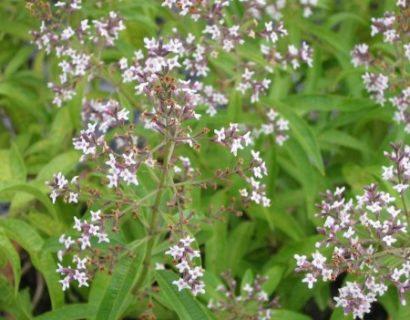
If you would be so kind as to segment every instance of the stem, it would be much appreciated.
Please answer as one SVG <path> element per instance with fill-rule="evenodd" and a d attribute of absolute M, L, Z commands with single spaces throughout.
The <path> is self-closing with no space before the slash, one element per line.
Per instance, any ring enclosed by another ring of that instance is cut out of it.
<path fill-rule="evenodd" d="M 409 212 L 407 208 L 406 201 L 405 201 L 403 192 L 401 192 L 400 195 L 402 201 L 403 209 L 404 209 L 407 220 L 408 225 L 410 225 L 410 219 Z"/>
<path fill-rule="evenodd" d="M 212 181 L 212 179 L 206 179 L 202 180 L 190 181 L 185 181 L 176 183 L 172 183 L 172 184 L 168 186 L 172 187 L 190 185 L 200 185 L 204 183 L 207 183 Z"/>
<path fill-rule="evenodd" d="M 174 152 L 175 145 L 175 141 L 171 141 L 168 150 L 166 158 L 164 162 L 162 170 L 158 187 L 158 191 L 153 205 L 151 219 L 148 231 L 148 235 L 149 239 L 147 244 L 147 248 L 145 254 L 142 265 L 142 271 L 137 280 L 132 291 L 135 295 L 137 293 L 144 281 L 147 275 L 150 268 L 151 258 L 152 254 L 152 250 L 154 246 L 155 240 L 155 231 L 158 218 L 160 205 L 165 185 L 165 181 L 168 174 L 169 163 L 171 159 Z"/>
<path fill-rule="evenodd" d="M 395 255 L 399 257 L 401 257 L 405 254 L 408 254 L 410 248 L 408 247 L 405 247 L 401 248 L 397 248 L 387 249 L 373 255 L 374 258 L 378 258 L 383 257 L 388 254 L 391 255 Z"/>
<path fill-rule="evenodd" d="M 404 193 L 402 192 L 400 192 L 400 196 L 402 203 L 404 212 L 405 211 L 406 216 L 408 225 L 410 225 L 410 217 L 409 212 L 407 208 L 406 202 L 404 197 Z M 397 173 L 398 180 L 400 184 L 402 184 L 401 173 L 399 164 L 397 161 L 396 165 Z"/>

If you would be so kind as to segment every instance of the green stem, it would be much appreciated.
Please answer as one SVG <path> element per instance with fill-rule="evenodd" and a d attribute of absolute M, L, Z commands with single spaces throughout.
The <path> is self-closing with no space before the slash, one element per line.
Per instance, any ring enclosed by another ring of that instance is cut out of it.
<path fill-rule="evenodd" d="M 404 193 L 402 192 L 400 192 L 400 196 L 402 203 L 403 209 L 405 213 L 405 217 L 406 215 L 408 225 L 410 225 L 410 214 L 407 208 L 406 202 L 404 197 Z M 398 163 L 396 164 L 397 174 L 398 180 L 401 185 L 402 183 L 402 181 L 400 173 L 400 168 Z M 410 230 L 408 231 L 409 233 L 410 231 Z"/>
<path fill-rule="evenodd" d="M 136 294 L 142 285 L 147 275 L 150 268 L 152 252 L 155 243 L 156 227 L 158 219 L 161 200 L 165 188 L 165 183 L 168 172 L 169 163 L 171 159 L 174 152 L 175 146 L 175 141 L 171 141 L 163 166 L 158 187 L 158 192 L 155 199 L 153 206 L 151 215 L 151 219 L 148 231 L 148 236 L 149 238 L 145 254 L 142 265 L 142 271 L 137 280 L 133 288 L 132 293 Z"/>

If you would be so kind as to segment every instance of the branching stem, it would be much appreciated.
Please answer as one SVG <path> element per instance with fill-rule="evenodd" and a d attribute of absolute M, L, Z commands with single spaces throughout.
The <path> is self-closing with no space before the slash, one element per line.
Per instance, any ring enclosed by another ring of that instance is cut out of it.
<path fill-rule="evenodd" d="M 152 251 L 155 243 L 156 235 L 155 229 L 156 230 L 159 213 L 159 210 L 163 193 L 164 192 L 166 179 L 168 174 L 169 164 L 174 152 L 175 146 L 175 141 L 173 140 L 169 142 L 168 152 L 165 159 L 163 165 L 159 183 L 158 187 L 158 191 L 152 208 L 151 219 L 148 231 L 148 236 L 149 238 L 144 258 L 142 264 L 142 270 L 132 290 L 135 295 L 142 285 L 148 273 L 150 267 L 151 261 Z"/>

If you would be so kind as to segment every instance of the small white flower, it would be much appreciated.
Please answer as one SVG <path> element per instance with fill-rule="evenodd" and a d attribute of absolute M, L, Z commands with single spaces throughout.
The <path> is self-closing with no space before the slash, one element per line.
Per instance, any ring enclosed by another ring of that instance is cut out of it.
<path fill-rule="evenodd" d="M 388 246 L 390 246 L 398 240 L 394 238 L 390 235 L 388 235 L 382 238 L 384 239 L 382 239 L 386 244 Z"/>
<path fill-rule="evenodd" d="M 295 254 L 294 257 L 296 259 L 296 263 L 298 267 L 302 267 L 307 261 L 307 257 L 304 255 L 301 256 L 297 254 Z"/>
<path fill-rule="evenodd" d="M 90 211 L 91 215 L 91 221 L 94 222 L 101 220 L 101 210 L 93 211 L 92 210 Z"/>
<path fill-rule="evenodd" d="M 203 276 L 203 270 L 202 268 L 197 266 L 197 267 L 192 268 L 194 269 L 189 269 L 188 271 L 189 275 L 193 278 L 191 279 L 197 279 Z"/>
<path fill-rule="evenodd" d="M 317 280 L 313 275 L 312 273 L 310 273 L 306 274 L 306 275 L 302 281 L 303 282 L 308 284 L 308 288 L 311 289 L 312 289 L 314 285 L 317 281 Z"/>
<path fill-rule="evenodd" d="M 58 281 L 62 284 L 62 290 L 65 291 L 70 287 L 70 276 L 67 276 L 63 279 Z"/>
<path fill-rule="evenodd" d="M 312 265 L 320 269 L 322 269 L 324 265 L 325 261 L 326 263 L 326 258 L 318 251 L 316 251 L 316 252 L 312 254 L 313 259 L 312 261 Z"/>
<path fill-rule="evenodd" d="M 70 191 L 69 196 L 68 202 L 71 203 L 78 203 L 78 198 L 79 194 L 75 192 L 71 192 Z"/>
<path fill-rule="evenodd" d="M 172 282 L 176 287 L 177 285 L 178 291 L 180 291 L 184 289 L 189 288 L 189 287 L 188 283 L 183 279 L 181 278 L 178 280 L 176 280 Z"/>
<path fill-rule="evenodd" d="M 81 231 L 82 229 L 82 221 L 76 217 L 74 217 L 74 221 L 75 221 L 73 228 L 78 231 Z"/>
<path fill-rule="evenodd" d="M 225 138 L 225 129 L 223 128 L 219 130 L 215 129 L 214 131 L 216 135 L 216 141 L 219 142 L 223 142 Z"/>
<path fill-rule="evenodd" d="M 246 283 L 244 287 L 243 288 L 244 291 L 249 295 L 251 295 L 252 294 L 254 290 L 252 286 L 251 287 L 249 283 Z"/>
<path fill-rule="evenodd" d="M 73 258 L 73 262 L 77 264 L 77 268 L 78 270 L 85 269 L 86 269 L 86 264 L 88 261 L 88 257 L 86 257 L 82 259 L 76 255 L 74 255 Z"/>
<path fill-rule="evenodd" d="M 107 243 L 111 242 L 110 241 L 107 234 L 103 232 L 98 232 L 96 235 L 98 239 L 98 243 L 103 243 L 103 242 Z"/>

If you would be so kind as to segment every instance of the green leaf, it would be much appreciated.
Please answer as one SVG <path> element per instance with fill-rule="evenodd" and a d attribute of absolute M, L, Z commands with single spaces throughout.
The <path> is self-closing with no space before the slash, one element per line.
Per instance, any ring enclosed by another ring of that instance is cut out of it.
<path fill-rule="evenodd" d="M 11 166 L 12 166 L 10 162 L 11 158 L 10 154 L 10 150 L 8 150 L 0 149 L 0 159 L 2 159 L 1 163 L 0 164 L 0 183 L 3 181 L 12 180 L 13 178 L 13 172 L 11 168 Z"/>
<path fill-rule="evenodd" d="M 200 320 L 213 319 L 201 304 L 194 298 L 190 292 L 186 290 L 178 291 L 175 285 L 172 284 L 173 281 L 179 279 L 173 272 L 165 270 L 160 270 L 155 272 L 156 278 L 159 284 L 160 288 L 160 294 L 172 305 L 173 309 L 181 319 Z"/>
<path fill-rule="evenodd" d="M 410 308 L 409 304 L 408 304 L 404 306 L 399 303 L 399 306 L 395 317 L 392 317 L 393 320 L 408 320 L 410 317 Z M 408 297 L 408 293 L 407 296 L 407 301 L 409 301 Z"/>
<path fill-rule="evenodd" d="M 11 143 L 10 154 L 10 162 L 12 174 L 14 178 L 15 179 L 19 181 L 24 181 L 26 180 L 27 172 L 23 157 L 18 147 L 15 143 Z"/>
<path fill-rule="evenodd" d="M 3 32 L 8 33 L 14 36 L 15 37 L 20 38 L 27 41 L 31 40 L 31 37 L 29 31 L 29 26 L 20 22 L 16 21 L 12 21 L 11 19 L 0 19 L 0 31 Z"/>
<path fill-rule="evenodd" d="M 108 283 L 105 290 L 102 294 L 103 296 L 99 305 L 95 318 L 97 320 L 113 320 L 120 319 L 123 311 L 123 303 L 132 290 L 135 280 L 139 273 L 142 266 L 142 258 L 144 250 L 139 250 L 137 254 L 132 258 L 128 256 L 125 257 L 118 262 Z"/>
<path fill-rule="evenodd" d="M 368 185 L 373 182 L 374 182 L 374 178 L 367 168 L 362 167 L 354 163 L 348 163 L 343 164 L 342 171 L 343 175 L 347 183 L 356 191 L 360 193 L 363 189 L 363 186 Z"/>
<path fill-rule="evenodd" d="M 331 50 L 332 49 L 336 50 L 338 52 L 344 56 L 344 57 L 349 58 L 349 48 L 347 44 L 346 46 L 346 42 L 341 39 L 340 35 L 336 33 L 326 29 L 322 27 L 317 26 L 311 23 L 306 22 L 305 21 L 307 30 L 313 34 L 329 44 L 328 48 Z"/>
<path fill-rule="evenodd" d="M 8 77 L 18 70 L 22 64 L 26 63 L 28 60 L 33 51 L 33 47 L 29 46 L 23 46 L 14 56 L 10 61 L 4 71 L 4 76 Z"/>
<path fill-rule="evenodd" d="M 9 238 L 14 240 L 28 252 L 34 266 L 43 276 L 47 285 L 53 308 L 57 308 L 64 303 L 64 295 L 59 282 L 59 277 L 56 271 L 56 263 L 50 254 L 42 250 L 43 249 L 44 241 L 40 235 L 30 225 L 23 221 L 15 219 L 8 218 L 6 219 L 0 219 L 0 225 L 4 230 Z"/>
<path fill-rule="evenodd" d="M 269 262 L 266 263 L 267 266 L 271 266 L 273 267 L 279 264 L 287 265 L 293 270 L 296 264 L 294 257 L 295 253 L 309 255 L 314 251 L 316 242 L 320 241 L 324 237 L 316 235 L 317 236 L 312 236 L 301 240 L 296 242 L 289 242 L 285 245 L 283 245 L 277 253 L 270 258 Z"/>
<path fill-rule="evenodd" d="M 336 58 L 342 68 L 346 70 L 347 69 L 352 68 L 349 51 L 351 50 L 351 46 L 348 41 L 343 41 L 345 40 L 342 35 L 329 29 L 324 28 L 308 22 L 304 20 L 304 25 L 301 27 L 303 28 L 321 40 L 327 45 L 323 46 Z M 360 96 L 363 87 L 359 76 L 352 74 L 345 78 L 350 91 L 353 96 Z"/>
<path fill-rule="evenodd" d="M 267 277 L 267 281 L 262 286 L 264 291 L 268 293 L 268 295 L 270 295 L 274 292 L 281 280 L 283 276 L 285 271 L 285 267 L 281 266 L 274 266 L 266 271 L 263 275 Z"/>
<path fill-rule="evenodd" d="M 237 121 L 238 118 L 240 114 L 242 107 L 242 96 L 238 91 L 234 90 L 232 90 L 232 92 L 229 98 L 228 110 L 228 114 L 230 121 Z"/>
<path fill-rule="evenodd" d="M 394 287 L 390 287 L 388 291 L 382 296 L 378 298 L 379 302 L 383 305 L 384 308 L 391 318 L 392 319 L 400 319 L 400 315 L 405 315 L 407 308 L 407 316 L 402 320 L 407 319 L 409 319 L 410 315 L 410 308 L 407 306 L 402 306 L 398 295 L 398 290 Z"/>
<path fill-rule="evenodd" d="M 330 320 L 353 320 L 353 317 L 351 316 L 344 315 L 343 309 L 341 308 L 335 308 L 335 309 L 332 314 Z"/>
<path fill-rule="evenodd" d="M 226 265 L 225 259 L 227 252 L 227 222 L 221 222 L 211 226 L 212 230 L 212 237 L 206 242 L 206 246 L 207 258 L 205 261 L 205 269 L 213 272 L 216 274 L 226 271 L 225 265 Z M 219 192 L 216 196 L 212 197 L 213 202 L 211 203 L 216 207 L 220 198 L 225 199 L 227 194 Z"/>
<path fill-rule="evenodd" d="M 65 226 L 61 221 L 53 218 L 50 218 L 50 216 L 46 214 L 37 212 L 30 212 L 27 217 L 31 225 L 33 226 L 40 231 L 41 231 L 50 236 L 59 236 L 60 234 L 64 232 Z"/>
<path fill-rule="evenodd" d="M 333 111 L 352 112 L 356 112 L 362 110 L 371 109 L 375 107 L 375 103 L 368 99 L 364 99 L 347 97 L 335 95 L 311 94 L 299 94 L 297 95 L 292 95 L 287 97 L 284 101 L 285 104 L 291 106 L 295 110 L 306 112 L 313 111 L 325 111 L 329 112 Z"/>
<path fill-rule="evenodd" d="M 10 241 L 5 234 L 3 230 L 0 229 L 0 251 L 4 257 L 8 260 L 12 268 L 14 277 L 14 282 L 15 294 L 17 295 L 19 289 L 19 285 L 21 277 L 21 266 L 20 257 L 16 250 L 16 249 Z"/>
<path fill-rule="evenodd" d="M 217 290 L 218 286 L 223 284 L 222 283 L 221 279 L 211 272 L 208 271 L 210 270 L 205 270 L 203 278 L 203 280 L 206 286 L 205 292 L 205 296 L 209 299 L 222 299 L 224 294 Z"/>
<path fill-rule="evenodd" d="M 318 138 L 321 143 L 326 143 L 332 146 L 337 145 L 346 147 L 350 148 L 364 152 L 371 153 L 370 148 L 366 144 L 352 136 L 342 131 L 336 130 L 327 130 L 320 134 Z"/>
<path fill-rule="evenodd" d="M 318 186 L 321 177 L 316 170 L 312 170 L 312 166 L 310 161 L 300 142 L 299 142 L 294 139 L 289 139 L 284 147 L 288 153 L 291 160 L 290 162 L 288 157 L 279 157 L 278 160 L 282 168 L 288 172 L 296 181 L 299 181 L 303 188 L 305 195 L 304 201 L 307 207 L 308 217 L 312 219 L 314 216 L 315 210 L 314 205 L 317 194 Z M 285 207 L 282 206 L 282 211 L 289 205 L 284 203 Z"/>
<path fill-rule="evenodd" d="M 79 155 L 77 151 L 71 150 L 59 155 L 54 158 L 48 163 L 44 165 L 37 175 L 36 180 L 43 182 L 52 179 L 53 175 L 57 173 L 57 172 L 61 172 L 65 174 L 73 170 L 78 163 L 79 159 Z"/>
<path fill-rule="evenodd" d="M 25 111 L 33 116 L 38 119 L 43 119 L 44 115 L 42 114 L 41 110 L 37 109 L 36 103 L 32 101 L 27 94 L 21 94 L 22 90 L 24 93 L 24 89 L 20 88 L 16 85 L 10 81 L 8 82 L 0 82 L 0 97 L 5 95 L 11 102 L 16 110 L 20 109 Z"/>
<path fill-rule="evenodd" d="M 18 293 L 17 294 L 13 288 L 5 278 L 1 274 L 0 276 L 0 310 L 8 312 L 14 316 L 13 320 L 14 319 L 23 320 L 28 320 L 32 319 L 31 312 L 24 300 L 22 295 Z"/>
<path fill-rule="evenodd" d="M 298 223 L 294 217 L 288 213 L 279 210 L 273 206 L 267 208 L 260 206 L 252 206 L 252 213 L 257 215 L 262 218 L 265 217 L 269 225 L 272 230 L 276 228 L 281 231 L 285 234 L 289 236 L 291 239 L 298 240 L 303 236 L 303 231 Z"/>
<path fill-rule="evenodd" d="M 58 112 L 52 124 L 49 135 L 49 139 L 52 141 L 53 145 L 58 146 L 62 145 L 65 142 L 70 140 L 72 131 L 73 131 L 73 126 L 72 121 L 70 117 L 69 108 L 61 108 Z M 82 105 L 81 102 L 77 104 Z"/>
<path fill-rule="evenodd" d="M 365 26 L 368 24 L 368 21 L 364 19 L 360 16 L 352 12 L 340 12 L 336 14 L 334 14 L 329 18 L 329 22 L 328 23 L 331 27 L 331 25 L 335 25 L 341 22 L 343 22 L 347 20 L 351 20 L 361 24 Z"/>
<path fill-rule="evenodd" d="M 271 320 L 311 320 L 311 318 L 307 316 L 296 312 L 285 310 L 273 310 L 271 314 Z"/>
<path fill-rule="evenodd" d="M 254 223 L 250 222 L 242 222 L 232 231 L 228 240 L 228 244 L 229 250 L 226 259 L 227 264 L 226 269 L 231 271 L 235 277 L 236 275 L 244 256 L 248 249 L 248 245 L 252 237 L 255 227 Z"/>
<path fill-rule="evenodd" d="M 323 162 L 318 142 L 316 137 L 314 133 L 304 119 L 299 116 L 295 113 L 288 107 L 277 103 L 276 105 L 280 106 L 280 111 L 283 115 L 290 123 L 290 134 L 298 141 L 308 157 L 323 176 L 325 173 Z"/>
<path fill-rule="evenodd" d="M 48 134 L 47 133 L 47 138 L 38 141 L 30 146 L 26 152 L 26 156 L 38 153 L 44 153 L 53 155 L 55 154 L 51 152 L 55 152 L 69 145 L 71 138 L 73 130 L 73 126 L 72 122 L 68 108 L 59 109 L 54 119 Z"/>
<path fill-rule="evenodd" d="M 58 309 L 43 314 L 33 319 L 37 320 L 76 320 L 89 319 L 95 314 L 95 310 L 88 304 L 84 303 L 85 304 L 76 304 L 68 305 Z"/>
<path fill-rule="evenodd" d="M 21 182 L 15 181 L 4 181 L 0 183 L 0 193 L 5 192 L 24 192 L 32 195 L 40 201 L 54 218 L 57 218 L 57 214 L 53 205 L 50 199 L 45 195 L 36 187 L 28 183 Z"/>
<path fill-rule="evenodd" d="M 90 292 L 88 297 L 89 305 L 93 307 L 96 311 L 102 300 L 104 296 L 101 293 L 106 291 L 108 286 L 110 282 L 110 276 L 106 273 L 102 273 L 102 272 L 96 274 L 91 284 Z"/>
<path fill-rule="evenodd" d="M 244 275 L 242 276 L 240 290 L 241 288 L 241 294 L 242 296 L 246 296 L 245 287 L 247 285 L 253 286 L 253 284 L 254 278 L 253 273 L 251 269 L 247 269 Z"/>

